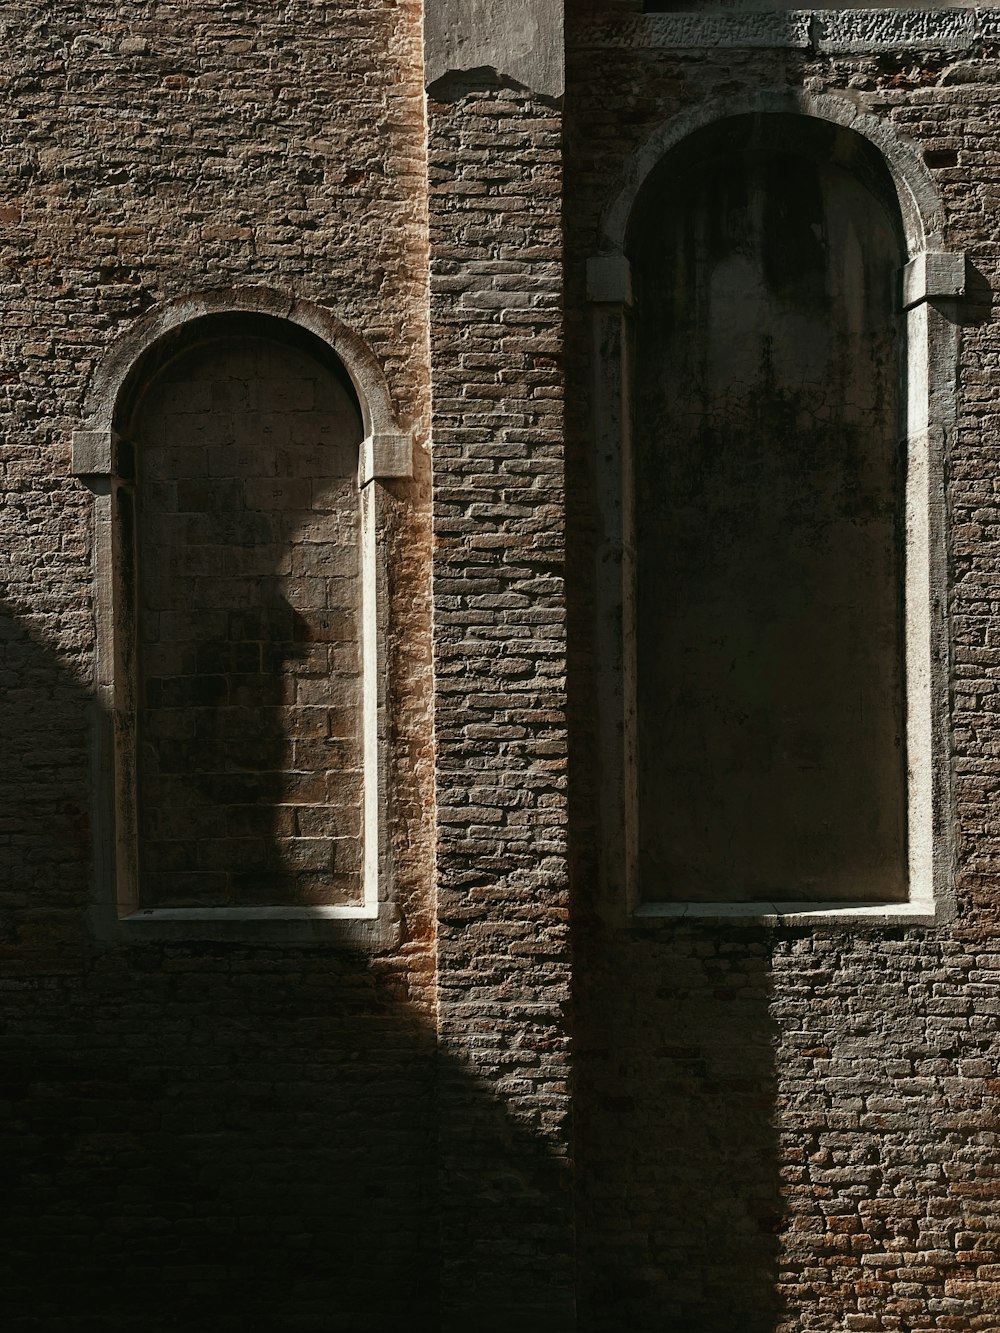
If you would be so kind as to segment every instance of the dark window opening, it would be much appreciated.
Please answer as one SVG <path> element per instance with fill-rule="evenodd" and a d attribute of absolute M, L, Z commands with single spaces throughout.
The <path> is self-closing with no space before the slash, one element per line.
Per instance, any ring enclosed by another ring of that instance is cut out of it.
<path fill-rule="evenodd" d="M 736 117 L 692 136 L 660 165 L 637 204 L 629 240 L 635 283 L 635 477 L 638 866 L 640 894 L 647 900 L 786 901 L 901 900 L 907 897 L 903 631 L 901 350 L 896 285 L 904 254 L 894 189 L 876 152 L 855 133 L 803 116 Z"/>

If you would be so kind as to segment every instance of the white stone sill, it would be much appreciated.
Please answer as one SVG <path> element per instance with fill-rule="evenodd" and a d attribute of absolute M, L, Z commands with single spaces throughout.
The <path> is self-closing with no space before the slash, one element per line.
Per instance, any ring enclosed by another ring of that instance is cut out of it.
<path fill-rule="evenodd" d="M 170 908 L 140 909 L 121 919 L 130 922 L 165 920 L 182 921 L 210 920 L 247 921 L 362 919 L 370 919 L 377 916 L 377 909 L 360 906 L 317 906 L 311 907 Z"/>
<path fill-rule="evenodd" d="M 269 944 L 305 944 L 314 943 L 341 944 L 348 947 L 387 947 L 394 943 L 398 934 L 398 922 L 392 917 L 389 904 L 383 903 L 380 911 L 376 905 L 295 907 L 181 908 L 140 909 L 121 917 L 112 910 L 92 909 L 91 926 L 100 937 L 133 943 L 152 941 L 210 941 Z"/>
<path fill-rule="evenodd" d="M 934 902 L 925 900 L 915 900 L 910 902 L 872 903 L 833 902 L 821 904 L 805 902 L 749 902 L 727 903 L 692 902 L 650 902 L 639 905 L 632 914 L 632 924 L 637 927 L 649 927 L 679 920 L 686 922 L 721 920 L 751 924 L 806 926 L 829 926 L 867 924 L 877 926 L 936 924 L 938 915 Z"/>

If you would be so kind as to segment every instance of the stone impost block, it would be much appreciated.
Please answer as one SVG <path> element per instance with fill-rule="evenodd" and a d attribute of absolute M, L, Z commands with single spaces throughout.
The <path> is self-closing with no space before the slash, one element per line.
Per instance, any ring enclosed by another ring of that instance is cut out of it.
<path fill-rule="evenodd" d="M 361 448 L 359 484 L 363 486 L 374 479 L 409 477 L 413 475 L 412 437 L 403 433 L 378 432 L 363 441 Z"/>
<path fill-rule="evenodd" d="M 115 472 L 118 440 L 116 433 L 110 430 L 75 430 L 72 435 L 72 473 L 78 476 L 110 476 Z"/>
<path fill-rule="evenodd" d="M 955 298 L 965 294 L 965 255 L 963 251 L 943 252 L 926 251 L 918 255 L 906 265 L 903 271 L 903 307 L 908 310 L 924 301 L 939 298 Z"/>
<path fill-rule="evenodd" d="M 587 298 L 592 303 L 619 304 L 632 305 L 632 293 L 631 268 L 629 261 L 623 254 L 591 257 L 587 262 Z"/>

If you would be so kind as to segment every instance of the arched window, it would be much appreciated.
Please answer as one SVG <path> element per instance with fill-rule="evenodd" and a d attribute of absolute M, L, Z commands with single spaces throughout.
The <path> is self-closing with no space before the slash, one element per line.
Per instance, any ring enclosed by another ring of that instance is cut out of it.
<path fill-rule="evenodd" d="M 688 138 L 650 180 L 634 214 L 630 243 L 635 289 L 635 491 L 639 878 L 643 896 L 699 900 L 875 897 L 890 901 L 906 897 L 900 354 L 896 284 L 904 258 L 900 219 L 888 173 L 865 141 L 850 131 L 803 117 L 763 116 L 730 120 Z"/>
<path fill-rule="evenodd" d="M 103 817 L 105 870 L 114 883 L 114 917 L 128 923 L 223 927 L 246 921 L 300 921 L 311 932 L 318 918 L 381 921 L 388 888 L 382 883 L 385 726 L 379 498 L 374 478 L 409 474 L 409 440 L 392 428 L 383 381 L 369 354 L 336 322 L 309 307 L 292 320 L 270 313 L 267 293 L 235 311 L 208 299 L 192 319 L 190 305 L 156 314 L 101 370 L 92 400 L 111 418 L 111 429 L 78 432 L 74 438 L 75 468 L 95 486 L 103 744 L 99 762 L 112 770 L 114 794 Z M 334 345 L 354 353 L 350 372 Z"/>
<path fill-rule="evenodd" d="M 940 569 L 940 431 L 930 413 L 947 414 L 951 325 L 926 305 L 930 296 L 955 297 L 961 290 L 961 256 L 919 251 L 907 265 L 922 200 L 913 191 L 904 202 L 882 155 L 836 108 L 833 118 L 776 111 L 706 121 L 650 163 L 633 163 L 631 181 L 606 214 L 606 231 L 620 227 L 621 251 L 591 261 L 590 295 L 595 304 L 595 423 L 607 543 L 599 552 L 603 765 L 622 795 L 604 798 L 606 880 L 623 880 L 633 914 L 697 913 L 701 904 L 792 915 L 815 904 L 933 911 L 935 709 L 940 709 L 943 673 L 933 589 Z"/>
<path fill-rule="evenodd" d="M 308 332 L 291 336 L 273 319 L 238 315 L 203 321 L 155 373 L 136 388 L 136 399 L 121 415 L 120 433 L 135 443 L 138 686 L 136 729 L 139 902 L 147 908 L 292 904 L 359 905 L 363 900 L 363 730 L 361 516 L 357 476 L 363 426 L 356 395 L 340 363 Z"/>

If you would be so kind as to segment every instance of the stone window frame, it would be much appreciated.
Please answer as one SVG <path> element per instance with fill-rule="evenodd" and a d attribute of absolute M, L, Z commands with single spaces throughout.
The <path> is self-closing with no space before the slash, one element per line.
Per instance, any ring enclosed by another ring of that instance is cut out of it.
<path fill-rule="evenodd" d="M 596 656 L 599 688 L 598 743 L 603 778 L 600 796 L 601 862 L 599 900 L 603 916 L 614 924 L 651 927 L 675 920 L 724 919 L 761 924 L 931 924 L 949 920 L 955 913 L 949 753 L 949 653 L 946 614 L 946 516 L 944 461 L 956 425 L 959 340 L 956 305 L 965 292 L 965 255 L 944 245 L 944 212 L 937 190 L 918 152 L 888 124 L 844 96 L 777 90 L 746 97 L 708 102 L 661 125 L 630 158 L 601 216 L 598 252 L 587 261 L 587 294 L 591 324 L 592 446 L 600 534 L 596 554 Z M 635 559 L 631 498 L 634 485 L 631 427 L 631 270 L 625 251 L 628 224 L 642 186 L 664 157 L 688 135 L 731 117 L 753 113 L 806 115 L 849 128 L 866 138 L 882 156 L 897 192 L 906 246 L 900 311 L 906 362 L 903 408 L 907 469 L 904 504 L 904 674 L 907 751 L 907 844 L 909 896 L 905 902 L 716 902 L 642 901 L 637 882 L 636 638 Z"/>
<path fill-rule="evenodd" d="M 189 939 L 320 941 L 383 947 L 392 944 L 399 932 L 386 821 L 388 805 L 386 747 L 389 734 L 386 657 L 388 601 L 379 480 L 413 476 L 413 439 L 397 424 L 382 367 L 366 343 L 329 310 L 270 289 L 256 287 L 203 293 L 171 300 L 149 311 L 113 343 L 92 374 L 79 429 L 72 433 L 72 472 L 93 491 L 93 553 L 96 650 L 92 767 L 95 891 L 88 918 L 95 936 L 106 940 Z M 266 315 L 309 332 L 326 344 L 342 363 L 355 389 L 363 420 L 358 472 L 361 535 L 363 752 L 364 901 L 362 905 L 145 908 L 139 902 L 136 770 L 136 615 L 133 445 L 114 428 L 126 385 L 163 339 L 182 337 L 206 317 L 222 315 Z"/>

